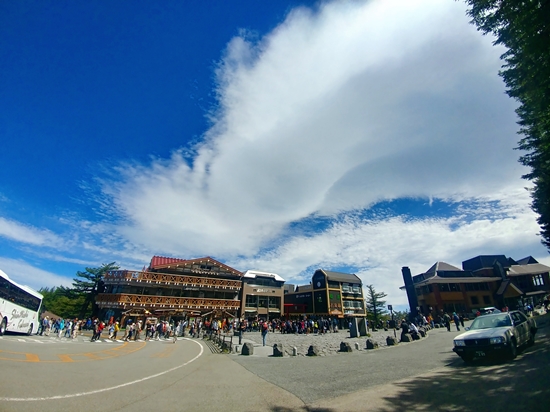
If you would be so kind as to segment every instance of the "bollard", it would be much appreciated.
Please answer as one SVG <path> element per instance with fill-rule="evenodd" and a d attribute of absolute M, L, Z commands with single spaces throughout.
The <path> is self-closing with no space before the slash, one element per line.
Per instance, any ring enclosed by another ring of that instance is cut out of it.
<path fill-rule="evenodd" d="M 357 341 L 355 344 L 355 349 L 358 350 L 359 350 L 359 344 Z"/>
<path fill-rule="evenodd" d="M 292 350 L 293 356 L 297 356 L 297 348 L 295 347 L 294 346 Z"/>

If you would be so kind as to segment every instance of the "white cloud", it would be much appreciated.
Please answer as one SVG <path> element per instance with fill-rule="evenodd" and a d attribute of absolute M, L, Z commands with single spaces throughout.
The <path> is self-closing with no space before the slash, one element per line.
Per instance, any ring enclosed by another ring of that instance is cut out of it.
<path fill-rule="evenodd" d="M 269 254 L 254 259 L 242 258 L 229 263 L 235 267 L 262 268 L 281 274 L 288 283 L 300 284 L 309 283 L 314 269 L 299 274 L 295 269 L 311 267 L 328 269 L 342 267 L 358 268 L 354 271 L 362 280 L 364 285 L 373 284 L 377 290 L 388 294 L 388 303 L 404 306 L 407 302 L 406 293 L 398 289 L 403 283 L 401 272 L 402 266 L 408 266 L 414 275 L 424 272 L 437 261 L 443 261 L 460 268 L 462 261 L 481 254 L 502 254 L 517 259 L 532 255 L 542 263 L 548 264 L 547 253 L 535 235 L 538 230 L 534 214 L 526 207 L 527 193 L 519 189 L 508 194 L 502 207 L 480 203 L 472 213 L 480 212 L 478 216 L 467 214 L 445 218 L 428 218 L 420 219 L 398 216 L 387 218 L 364 220 L 353 217 L 334 224 L 330 229 L 308 237 L 302 236 L 296 237 L 281 245 Z M 485 208 L 493 207 L 492 219 L 485 217 Z"/>
<path fill-rule="evenodd" d="M 432 0 L 375 0 L 367 2 L 328 2 L 315 12 L 302 7 L 292 12 L 283 24 L 257 43 L 243 35 L 230 40 L 217 72 L 218 111 L 212 114 L 213 125 L 198 146 L 176 150 L 170 159 L 154 159 L 148 165 L 122 164 L 102 183 L 104 212 L 110 218 L 98 223 L 69 218 L 76 233 L 73 244 L 90 257 L 135 266 L 155 253 L 184 257 L 213 256 L 241 270 L 252 268 L 279 273 L 289 281 L 303 282 L 313 273 L 307 268 L 353 266 L 366 283 L 386 292 L 394 304 L 405 303 L 404 293 L 399 291 L 402 266 L 409 266 L 414 274 L 422 272 L 439 259 L 457 266 L 474 255 L 496 253 L 518 258 L 531 254 L 545 262 L 546 254 L 536 235 L 539 230 L 520 176 L 525 172 L 517 161 L 515 103 L 504 94 L 504 86 L 498 76 L 501 50 L 470 26 L 463 2 Z M 455 215 L 435 217 L 376 217 L 368 220 L 355 218 L 353 214 L 381 201 L 405 198 L 421 199 L 432 208 L 441 201 L 455 203 Z M 0 223 L 0 234 L 19 241 L 32 238 L 38 247 L 49 243 L 48 233 L 2 219 Z M 291 225 L 312 217 L 333 221 L 328 229 L 290 230 Z"/>
<path fill-rule="evenodd" d="M 6 273 L 11 279 L 20 284 L 26 285 L 36 290 L 44 287 L 67 286 L 71 286 L 72 282 L 72 279 L 49 272 L 38 268 L 24 261 L 1 257 L 0 258 L 0 269 Z"/>
<path fill-rule="evenodd" d="M 0 218 L 0 236 L 18 242 L 38 246 L 48 246 L 61 245 L 63 242 L 57 235 L 50 231 L 45 229 L 40 229 L 1 217 Z"/>
<path fill-rule="evenodd" d="M 116 230 L 123 237 L 145 248 L 179 254 L 252 255 L 282 231 L 288 224 L 312 215 L 324 215 L 364 208 L 382 200 L 412 197 L 460 200 L 486 196 L 499 200 L 499 193 L 522 184 L 515 146 L 514 102 L 505 96 L 503 85 L 497 75 L 501 50 L 492 46 L 490 38 L 481 36 L 469 23 L 462 3 L 433 0 L 410 1 L 332 2 L 315 13 L 303 8 L 292 12 L 284 23 L 258 43 L 252 44 L 242 37 L 231 40 L 218 71 L 219 110 L 194 159 L 185 159 L 177 152 L 168 160 L 155 160 L 148 166 L 122 165 L 118 183 L 109 182 L 103 187 L 122 223 Z"/>

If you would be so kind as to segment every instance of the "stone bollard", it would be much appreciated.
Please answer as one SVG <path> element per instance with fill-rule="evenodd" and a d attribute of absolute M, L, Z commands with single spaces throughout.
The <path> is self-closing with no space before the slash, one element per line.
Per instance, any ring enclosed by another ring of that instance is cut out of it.
<path fill-rule="evenodd" d="M 373 339 L 367 339 L 366 344 L 366 349 L 377 349 L 379 345 L 378 345 L 377 341 L 376 343 Z"/>
<path fill-rule="evenodd" d="M 425 329 L 423 328 L 419 328 L 419 333 L 421 336 L 422 337 L 426 337 L 427 333 Z"/>
<path fill-rule="evenodd" d="M 357 342 L 355 342 L 355 349 L 358 350 L 359 350 L 359 343 Z"/>
<path fill-rule="evenodd" d="M 340 347 L 340 352 L 352 352 L 352 350 L 351 346 L 349 342 L 341 342 Z"/>
<path fill-rule="evenodd" d="M 245 343 L 242 348 L 241 354 L 244 355 L 253 355 L 254 351 L 254 348 L 252 343 Z"/>
<path fill-rule="evenodd" d="M 297 354 L 297 349 L 298 348 L 294 347 L 293 346 L 292 351 L 293 356 L 297 356 L 298 352 Z"/>
<path fill-rule="evenodd" d="M 317 346 L 313 345 L 310 345 L 308 349 L 307 356 L 318 356 L 319 354 L 319 350 Z"/>
<path fill-rule="evenodd" d="M 273 357 L 283 357 L 284 355 L 284 349 L 282 344 L 274 344 L 273 347 Z"/>
<path fill-rule="evenodd" d="M 397 344 L 397 339 L 395 337 L 389 336 L 386 339 L 387 346 L 393 346 Z"/>
<path fill-rule="evenodd" d="M 412 336 L 411 335 L 407 333 L 408 334 L 402 334 L 401 337 L 401 342 L 412 342 L 413 340 Z"/>

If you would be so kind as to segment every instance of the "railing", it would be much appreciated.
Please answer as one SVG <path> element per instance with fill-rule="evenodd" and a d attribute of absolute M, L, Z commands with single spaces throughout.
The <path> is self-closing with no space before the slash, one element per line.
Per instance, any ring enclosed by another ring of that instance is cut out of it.
<path fill-rule="evenodd" d="M 105 274 L 104 280 L 107 284 L 132 282 L 155 284 L 173 285 L 194 287 L 201 288 L 208 288 L 232 290 L 240 290 L 243 283 L 239 280 L 232 280 L 204 277 L 184 275 L 134 271 L 122 270 L 118 271 L 111 271 Z"/>
<path fill-rule="evenodd" d="M 240 306 L 240 300 L 197 298 L 174 297 L 147 295 L 121 294 L 111 294 L 103 293 L 97 295 L 96 302 L 100 307 L 122 308 L 141 307 L 154 308 L 202 310 L 201 309 L 213 310 L 217 309 L 222 310 L 237 310 Z"/>
<path fill-rule="evenodd" d="M 228 334 L 219 334 L 214 331 L 210 330 L 203 333 L 203 339 L 208 339 L 218 346 L 221 352 L 227 352 L 231 353 L 233 350 L 233 333 Z"/>

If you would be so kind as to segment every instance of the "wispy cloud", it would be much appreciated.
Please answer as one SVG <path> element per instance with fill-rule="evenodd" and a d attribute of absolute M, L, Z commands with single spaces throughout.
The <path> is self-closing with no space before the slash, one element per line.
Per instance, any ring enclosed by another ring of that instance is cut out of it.
<path fill-rule="evenodd" d="M 28 225 L 1 217 L 0 218 L 0 236 L 17 242 L 38 246 L 50 246 L 61 245 L 63 242 L 61 238 L 49 230 L 36 228 Z"/>

